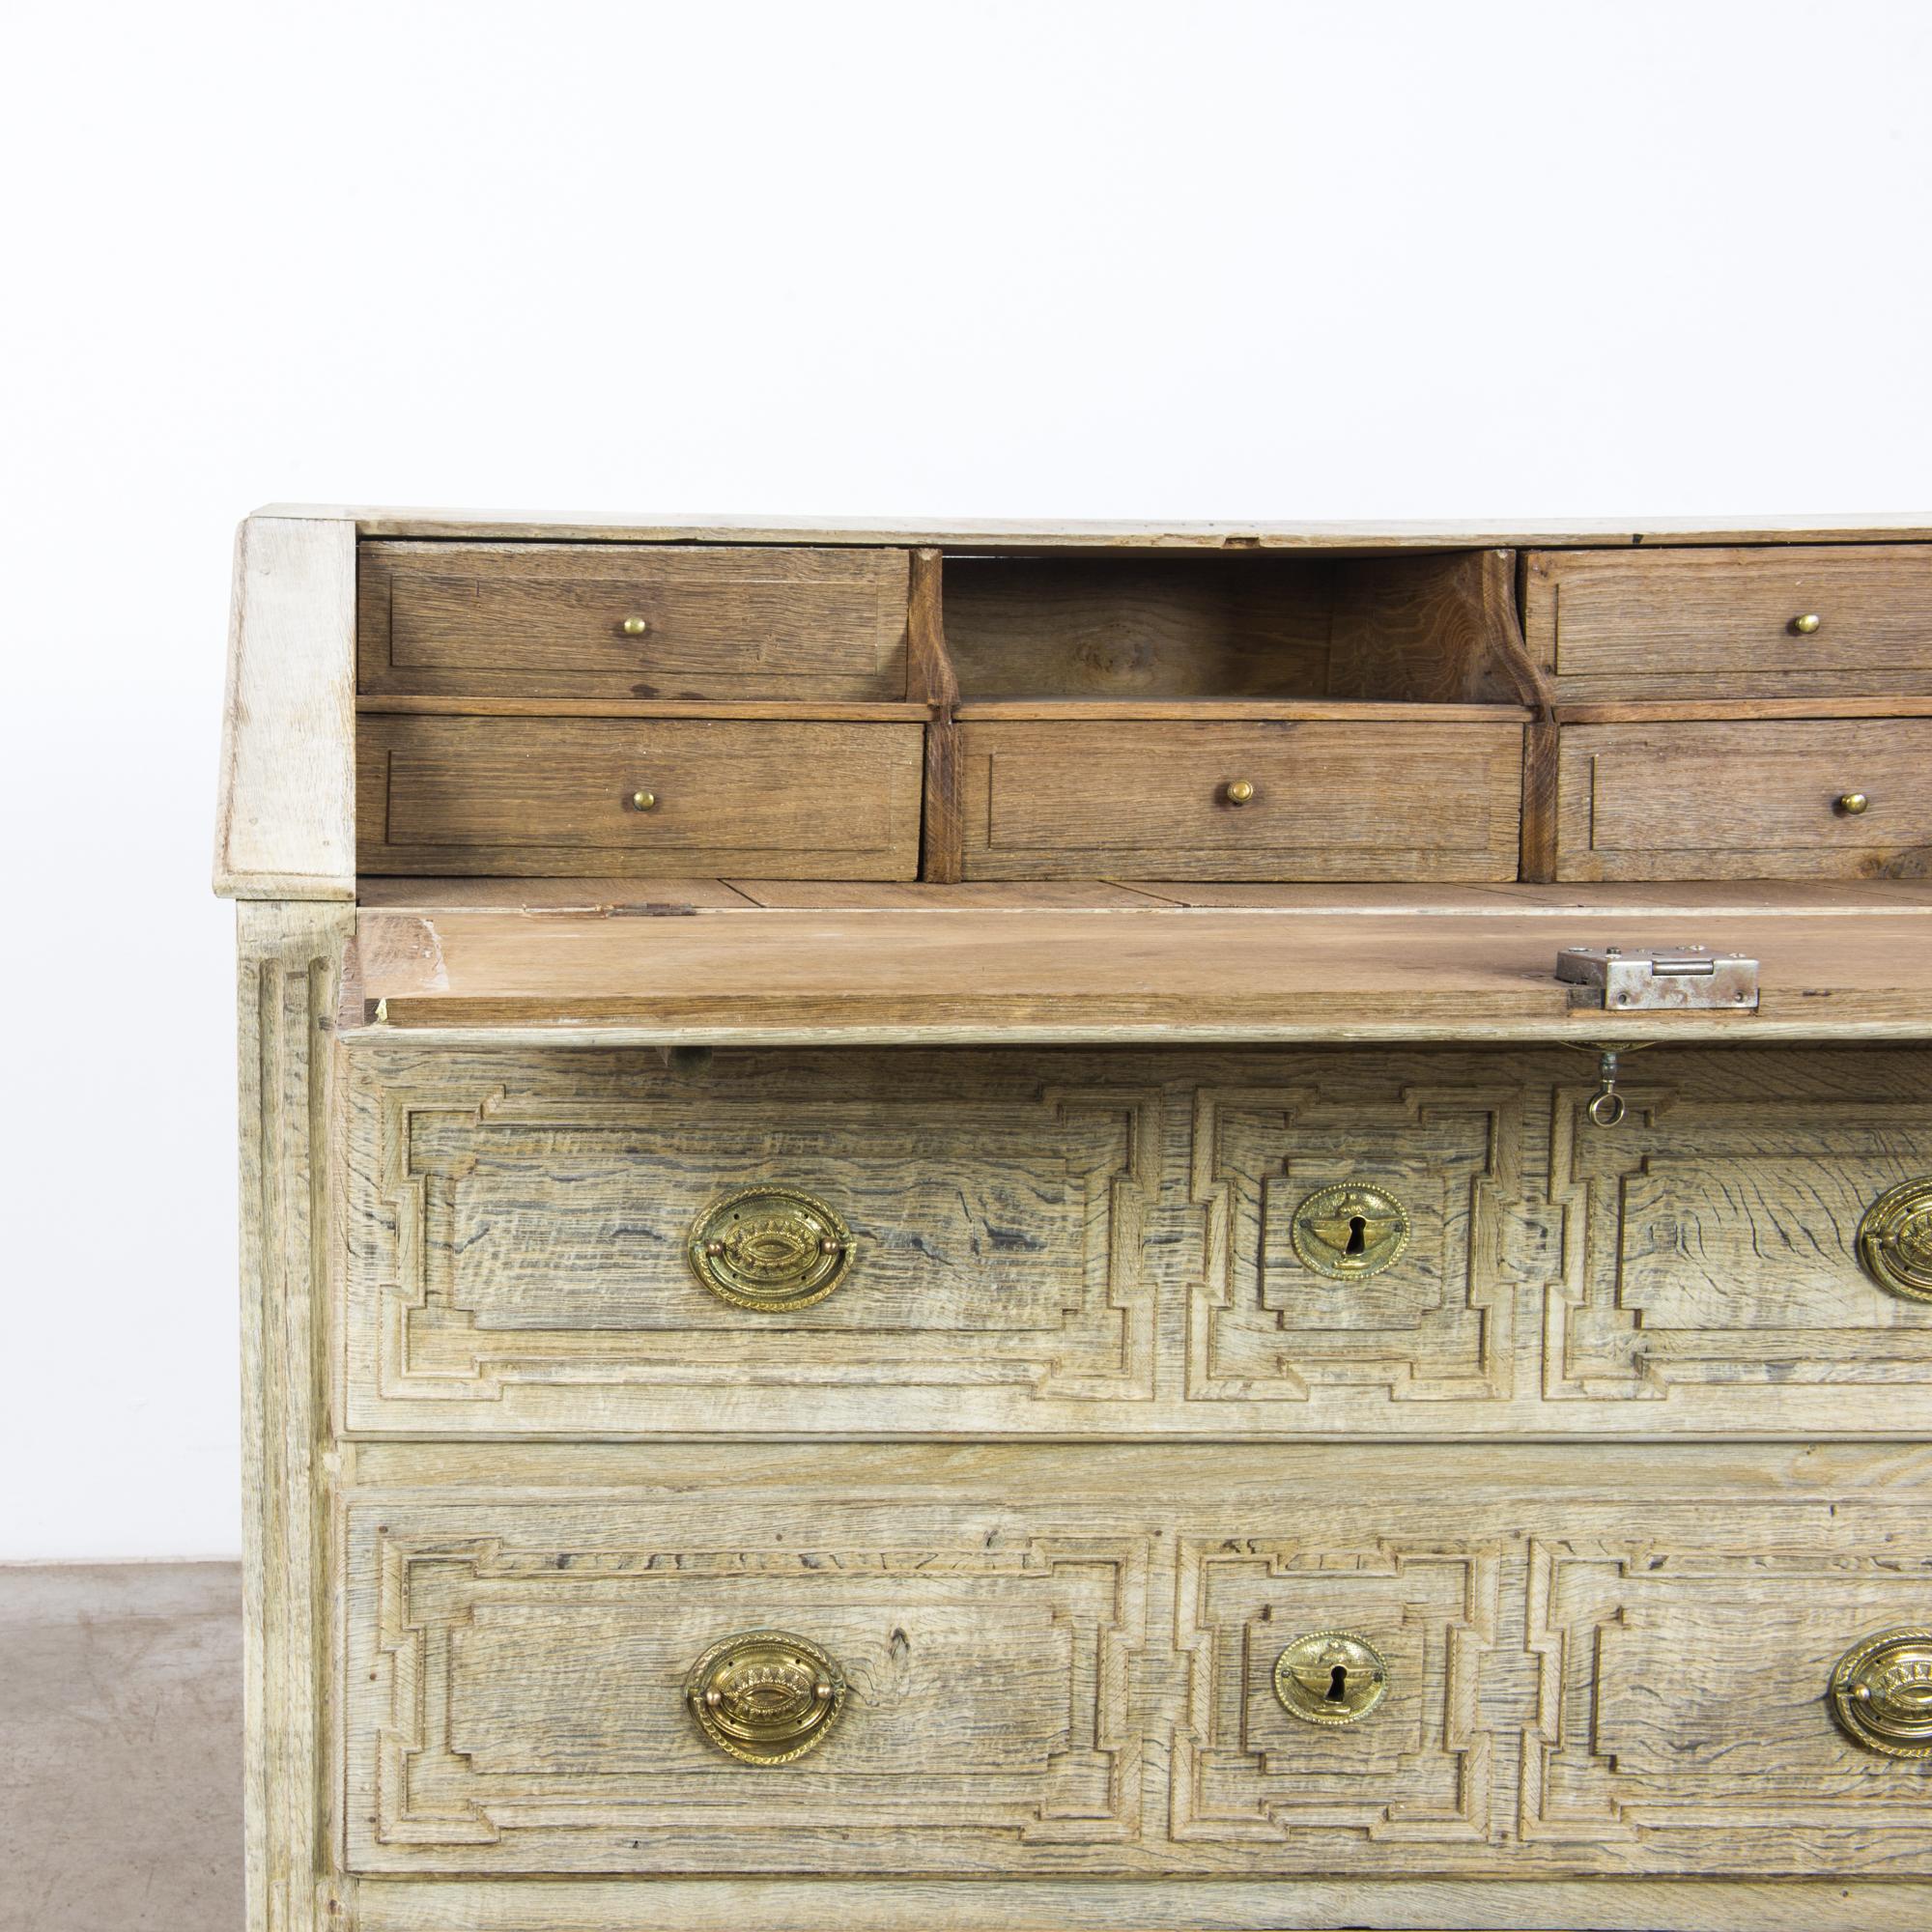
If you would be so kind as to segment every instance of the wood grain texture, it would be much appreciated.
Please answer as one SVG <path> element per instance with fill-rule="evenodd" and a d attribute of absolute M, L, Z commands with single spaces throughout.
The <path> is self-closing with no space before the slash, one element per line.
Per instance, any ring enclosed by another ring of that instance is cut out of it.
<path fill-rule="evenodd" d="M 912 724 L 380 717 L 364 719 L 358 736 L 358 818 L 364 868 L 371 873 L 517 874 L 601 869 L 643 876 L 735 870 L 817 877 L 829 869 L 857 878 L 912 878 L 917 872 L 922 757 L 921 729 Z M 641 788 L 657 801 L 649 810 L 634 810 L 631 800 Z"/>
<path fill-rule="evenodd" d="M 213 869 L 214 892 L 238 898 L 353 899 L 356 867 L 353 735 L 355 620 L 355 536 L 350 525 L 254 516 L 237 531 Z"/>
<path fill-rule="evenodd" d="M 1525 626 L 1533 657 L 1549 672 L 1564 702 L 1656 698 L 1784 697 L 1892 693 L 1924 696 L 1932 685 L 1932 545 L 1832 549 L 1713 549 L 1662 554 L 1539 553 L 1530 558 L 1525 584 Z M 1807 614 L 1820 619 L 1815 632 L 1799 634 L 1794 620 Z"/>
<path fill-rule="evenodd" d="M 1557 820 L 1558 876 L 1565 880 L 1647 879 L 1687 875 L 1756 878 L 1932 876 L 1932 721 L 1693 724 L 1564 726 L 1559 761 Z M 1857 816 L 1837 809 L 1841 795 L 1867 793 L 1870 809 Z"/>
<path fill-rule="evenodd" d="M 357 597 L 359 687 L 363 692 L 654 699 L 739 698 L 891 699 L 905 696 L 907 559 L 902 552 L 372 542 L 362 545 Z M 642 635 L 626 635 L 626 620 L 644 623 Z"/>
<path fill-rule="evenodd" d="M 1768 1450 L 1731 1486 L 1695 1458 L 1633 1481 L 1636 1446 L 1548 1479 L 1562 1450 L 1383 1451 L 1372 1489 L 1347 1452 L 1266 1452 L 1216 1448 L 904 1450 L 897 1464 L 791 1457 L 788 1469 L 689 1453 L 614 1490 L 490 1482 L 346 1492 L 348 1649 L 341 1671 L 351 1870 L 436 1875 L 550 1873 L 990 1875 L 1823 1876 L 1876 1867 L 1892 1879 L 1932 1874 L 1932 1769 L 1866 1754 L 1836 1729 L 1820 1692 L 1833 1662 L 1858 1636 L 1922 1615 L 1923 1452 L 1866 1452 L 1852 1483 L 1778 1482 L 1793 1452 Z M 815 1635 L 838 1656 L 853 1689 L 824 1749 L 780 1772 L 753 1772 L 701 1743 L 679 1701 L 683 1669 L 716 1636 L 762 1623 Z M 1332 1732 L 1289 1718 L 1268 1684 L 1276 1652 L 1301 1630 L 1358 1629 L 1389 1659 L 1388 1700 L 1362 1725 Z"/>
<path fill-rule="evenodd" d="M 607 699 L 569 697 L 426 696 L 414 695 L 359 696 L 355 704 L 356 715 L 421 715 L 457 717 L 668 719 L 717 719 L 781 722 L 923 722 L 932 714 L 930 704 L 894 701 L 686 699 Z"/>
<path fill-rule="evenodd" d="M 1548 680 L 1528 655 L 1517 614 L 1515 553 L 1492 548 L 1444 556 L 1356 559 L 1337 566 L 1326 689 L 1330 697 L 1393 697 L 1437 703 L 1511 702 L 1546 712 L 1552 696 Z"/>
<path fill-rule="evenodd" d="M 1222 696 L 1319 697 L 1326 694 L 1333 569 L 1325 560 L 1233 555 L 989 556 L 952 557 L 946 564 L 949 642 L 964 698 L 1059 696 L 1122 699 Z"/>
<path fill-rule="evenodd" d="M 964 724 L 965 875 L 969 878 L 1060 877 L 1116 873 L 1144 878 L 1501 880 L 1517 876 L 1522 729 L 1515 724 L 1299 724 L 1090 725 L 1011 723 Z M 1254 785 L 1254 801 L 1237 809 L 1226 794 L 1236 780 Z"/>
<path fill-rule="evenodd" d="M 340 956 L 353 921 L 347 908 L 246 903 L 238 909 L 242 1400 L 246 1882 L 249 1932 L 312 1932 L 327 1833 L 320 1666 L 328 1650 L 330 1579 L 322 1450 L 328 1422 L 321 1404 L 328 1344 L 329 1261 L 339 1236 L 328 1149 L 331 1090 L 329 1039 Z"/>
<path fill-rule="evenodd" d="M 548 1880 L 534 1883 L 365 1879 L 355 1886 L 355 1932 L 633 1932 L 641 1904 L 660 1932 L 741 1932 L 746 1924 L 793 1926 L 800 1932 L 904 1932 L 905 1926 L 942 1924 L 954 1932 L 1353 1932 L 1370 1925 L 1395 1932 L 1551 1932 L 1560 1927 L 1589 1927 L 1594 1932 L 1816 1932 L 1849 1922 L 1866 1932 L 1923 1932 L 1927 1888 L 1910 1881 L 1538 1880 L 1532 1881 L 1140 1879 L 1127 1888 L 1113 1880 L 838 1880 L 651 1878 Z"/>
<path fill-rule="evenodd" d="M 1682 912 L 1566 915 L 1559 935 L 1548 911 L 1334 918 L 1318 904 L 1308 912 L 1202 909 L 785 911 L 697 913 L 690 919 L 529 919 L 489 911 L 424 915 L 365 909 L 356 920 L 369 1007 L 383 1000 L 392 1025 L 478 1030 L 500 1042 L 520 1028 L 647 1040 L 997 1043 L 1007 1038 L 1153 1044 L 1208 1039 L 1725 1040 L 1932 1037 L 1924 920 L 1909 911 L 1801 916 L 1771 908 L 1727 918 L 1724 942 L 1763 961 L 1758 1010 L 1616 1015 L 1576 1008 L 1552 975 L 1561 945 L 1683 945 Z"/>
<path fill-rule="evenodd" d="M 1581 1055 L 1433 1052 L 727 1054 L 695 1069 L 579 1047 L 468 1052 L 376 1032 L 355 1043 L 343 1173 L 352 1232 L 344 1285 L 348 1423 L 360 1430 L 463 1435 L 677 1434 L 1358 1436 L 1924 1432 L 1932 1422 L 1932 1312 L 1888 1295 L 1860 1267 L 1852 1241 L 1864 1208 L 1898 1181 L 1932 1174 L 1932 1052 L 1656 1052 L 1632 1065 L 1629 1122 L 1614 1133 L 1585 1123 L 1594 1068 Z M 702 1290 L 683 1259 L 690 1227 L 716 1198 L 756 1183 L 797 1187 L 833 1206 L 859 1239 L 852 1276 L 827 1300 L 784 1316 L 733 1309 Z M 1311 1272 L 1290 1240 L 1295 1207 L 1319 1188 L 1351 1179 L 1388 1189 L 1410 1215 L 1409 1246 L 1387 1270 L 1350 1284 Z"/>
<path fill-rule="evenodd" d="M 955 883 L 961 877 L 961 843 L 959 742 L 955 718 L 959 687 L 945 636 L 942 563 L 939 552 L 925 548 L 912 554 L 908 623 L 908 696 L 927 701 L 933 713 L 926 728 L 921 877 L 930 883 Z"/>
<path fill-rule="evenodd" d="M 276 505 L 256 514 L 350 522 L 365 537 L 445 540 L 817 544 L 1033 549 L 1422 549 L 1660 545 L 1932 542 L 1932 513 L 1760 516 L 1752 518 L 1577 519 L 1511 524 L 1504 520 L 1124 522 L 1104 521 L 783 519 L 576 513 L 350 505 Z"/>

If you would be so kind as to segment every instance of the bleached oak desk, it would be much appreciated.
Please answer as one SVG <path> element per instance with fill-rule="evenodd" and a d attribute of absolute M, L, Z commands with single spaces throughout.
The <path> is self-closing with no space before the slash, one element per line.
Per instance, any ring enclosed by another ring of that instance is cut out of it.
<path fill-rule="evenodd" d="M 1910 523 L 1724 527 L 791 527 L 281 508 L 241 531 L 216 874 L 240 911 L 248 1478 L 248 1855 L 252 1932 L 728 1932 L 755 1928 L 1687 1927 L 1721 1932 L 1922 1927 L 1932 1909 L 1932 529 Z M 1733 1009 L 1603 1010 L 1554 974 L 1558 950 L 1701 946 L 1759 962 Z"/>

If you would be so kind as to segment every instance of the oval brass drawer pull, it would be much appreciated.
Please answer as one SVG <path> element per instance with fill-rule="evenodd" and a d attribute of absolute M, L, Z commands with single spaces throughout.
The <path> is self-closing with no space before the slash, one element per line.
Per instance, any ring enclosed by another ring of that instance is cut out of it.
<path fill-rule="evenodd" d="M 1368 1639 L 1349 1632 L 1321 1631 L 1299 1635 L 1279 1654 L 1273 1669 L 1273 1688 L 1278 1700 L 1291 1715 L 1319 1725 L 1339 1726 L 1357 1722 L 1378 1707 L 1388 1690 L 1389 1671 L 1385 1658 Z"/>
<path fill-rule="evenodd" d="M 658 802 L 656 795 L 651 790 L 639 789 L 631 793 L 630 802 L 633 810 L 641 812 L 646 812 L 654 810 Z"/>
<path fill-rule="evenodd" d="M 1932 1178 L 1919 1178 L 1898 1184 L 1875 1201 L 1861 1220 L 1855 1238 L 1855 1249 L 1861 1266 L 1888 1292 L 1909 1299 L 1932 1303 Z"/>
<path fill-rule="evenodd" d="M 1861 791 L 1852 791 L 1838 796 L 1836 806 L 1839 810 L 1850 815 L 1861 815 L 1869 810 L 1870 802 L 1869 795 Z"/>
<path fill-rule="evenodd" d="M 626 637 L 636 638 L 644 636 L 649 628 L 648 621 L 641 616 L 632 615 L 623 619 L 620 628 Z"/>
<path fill-rule="evenodd" d="M 1793 618 L 1791 627 L 1797 634 L 1808 636 L 1815 634 L 1821 627 L 1821 617 L 1815 613 L 1804 613 Z"/>
<path fill-rule="evenodd" d="M 1235 780 L 1224 787 L 1224 797 L 1229 805 L 1236 807 L 1244 806 L 1252 802 L 1256 795 L 1256 788 L 1252 781 L 1244 780 Z"/>
<path fill-rule="evenodd" d="M 715 1203 L 698 1214 L 691 1232 L 686 1253 L 699 1284 L 735 1306 L 779 1313 L 806 1307 L 828 1296 L 849 1273 L 856 1253 L 851 1232 L 835 1210 L 807 1193 L 789 1187 L 767 1185 L 741 1190 Z"/>
<path fill-rule="evenodd" d="M 1841 1658 L 1831 1675 L 1830 1695 L 1834 1717 L 1849 1735 L 1860 1744 L 1882 1754 L 1913 1758 L 1932 1756 L 1932 1628 L 1901 1627 L 1886 1631 L 1855 1646 Z"/>
<path fill-rule="evenodd" d="M 688 1672 L 684 1691 L 687 1704 L 701 1732 L 715 1746 L 744 1762 L 768 1766 L 792 1762 L 824 1741 L 842 1705 L 847 1686 L 837 1664 L 822 1647 L 799 1635 L 777 1630 L 753 1630 L 729 1636 L 707 1648 Z"/>

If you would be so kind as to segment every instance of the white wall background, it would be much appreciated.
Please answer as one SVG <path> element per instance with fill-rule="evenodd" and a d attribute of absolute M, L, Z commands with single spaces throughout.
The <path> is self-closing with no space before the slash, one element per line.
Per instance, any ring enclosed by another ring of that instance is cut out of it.
<path fill-rule="evenodd" d="M 1932 510 L 1932 12 L 1915 0 L 1704 4 L 1154 0 L 734 4 L 76 4 L 16 14 L 0 80 L 4 195 L 4 747 L 9 848 L 0 1264 L 0 1558 L 223 1553 L 238 1548 L 230 916 L 206 887 L 231 526 L 263 499 L 718 512 L 1201 518 Z"/>

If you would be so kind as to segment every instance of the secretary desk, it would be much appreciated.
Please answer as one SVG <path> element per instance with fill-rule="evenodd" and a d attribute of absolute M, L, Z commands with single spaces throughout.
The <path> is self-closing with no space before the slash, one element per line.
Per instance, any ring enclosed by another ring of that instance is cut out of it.
<path fill-rule="evenodd" d="M 215 885 L 239 900 L 250 1932 L 1079 1932 L 1337 1927 L 1923 1931 L 1932 1892 L 1932 519 L 1719 526 L 790 526 L 275 507 L 243 523 L 237 553 Z"/>

